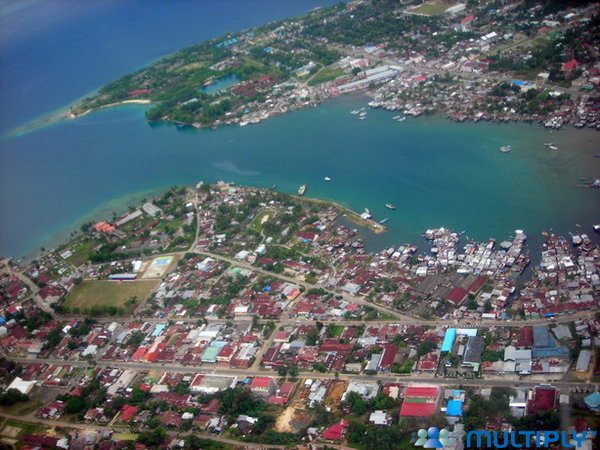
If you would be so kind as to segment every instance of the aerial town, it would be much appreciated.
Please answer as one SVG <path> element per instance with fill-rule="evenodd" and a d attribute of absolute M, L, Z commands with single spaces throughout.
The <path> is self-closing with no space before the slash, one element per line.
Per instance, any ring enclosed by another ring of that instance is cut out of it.
<path fill-rule="evenodd" d="M 386 230 L 366 212 L 360 215 L 333 203 L 222 182 L 211 184 L 200 182 L 194 187 L 175 187 L 119 215 L 83 225 L 68 242 L 52 250 L 43 249 L 35 261 L 3 260 L 0 267 L 0 350 L 1 356 L 0 441 L 23 448 L 260 448 L 413 448 L 419 428 L 436 427 L 450 431 L 444 448 L 463 449 L 470 430 L 565 430 L 570 442 L 592 450 L 599 422 L 600 332 L 600 248 L 588 237 L 600 227 L 581 228 L 576 236 L 547 235 L 540 254 L 531 254 L 525 229 L 500 239 L 477 242 L 448 228 L 424 229 L 420 244 L 397 245 L 377 253 L 367 253 L 362 235 Z"/>
<path fill-rule="evenodd" d="M 599 102 L 595 93 L 600 82 L 598 19 L 599 5 L 592 2 L 566 2 L 505 1 L 453 3 L 358 0 L 314 10 L 303 16 L 235 33 L 184 49 L 107 85 L 69 110 L 69 117 L 79 117 L 96 109 L 126 103 L 146 103 L 154 105 L 146 114 L 148 121 L 166 120 L 185 126 L 200 128 L 236 124 L 246 126 L 289 111 L 317 104 L 343 94 L 358 92 L 371 97 L 370 106 L 399 112 L 396 120 L 432 113 L 443 113 L 454 121 L 519 121 L 539 123 L 548 128 L 557 129 L 567 125 L 600 129 Z M 362 111 L 361 119 L 366 119 L 366 111 Z"/>

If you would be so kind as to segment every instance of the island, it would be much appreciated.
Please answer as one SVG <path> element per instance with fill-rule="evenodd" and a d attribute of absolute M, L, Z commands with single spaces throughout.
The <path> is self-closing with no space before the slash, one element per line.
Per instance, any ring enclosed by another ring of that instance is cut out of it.
<path fill-rule="evenodd" d="M 504 2 L 500 3 L 406 2 L 359 0 L 313 10 L 304 15 L 233 33 L 186 48 L 104 86 L 68 110 L 68 117 L 77 118 L 97 109 L 128 103 L 148 103 L 147 120 L 151 122 L 163 120 L 198 128 L 235 124 L 245 126 L 288 111 L 317 104 L 338 95 L 359 91 L 373 98 L 369 105 L 401 112 L 395 119 L 442 111 L 452 120 L 531 121 L 556 129 L 568 124 L 578 127 L 600 128 L 597 88 L 600 78 L 597 66 L 599 42 L 599 7 L 592 2 Z"/>

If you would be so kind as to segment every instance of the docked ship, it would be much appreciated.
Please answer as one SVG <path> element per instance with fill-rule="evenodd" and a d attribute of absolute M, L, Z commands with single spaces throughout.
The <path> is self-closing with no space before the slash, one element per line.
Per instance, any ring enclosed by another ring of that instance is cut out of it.
<path fill-rule="evenodd" d="M 385 206 L 387 208 L 391 210 L 395 210 L 396 208 L 396 206 L 390 203 L 386 203 Z"/>
<path fill-rule="evenodd" d="M 307 185 L 306 184 L 302 184 L 298 189 L 298 194 L 299 196 L 303 196 L 306 191 L 307 187 Z"/>

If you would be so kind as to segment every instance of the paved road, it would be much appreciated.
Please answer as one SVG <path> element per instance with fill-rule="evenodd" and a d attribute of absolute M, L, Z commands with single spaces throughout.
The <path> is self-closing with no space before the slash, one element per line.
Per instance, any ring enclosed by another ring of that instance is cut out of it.
<path fill-rule="evenodd" d="M 365 375 L 341 374 L 337 375 L 330 373 L 304 372 L 299 375 L 304 378 L 319 379 L 340 379 L 358 381 L 373 381 L 411 383 L 420 383 L 456 386 L 456 385 L 512 387 L 520 386 L 527 387 L 532 387 L 540 384 L 540 381 L 531 381 L 479 378 L 472 379 L 466 378 L 435 378 L 430 375 L 420 375 L 401 376 L 393 374 Z M 111 361 L 97 361 L 96 367 L 107 367 L 125 369 L 150 370 L 160 370 L 184 373 L 199 373 L 207 375 L 228 376 L 235 376 L 242 378 L 269 375 L 275 377 L 279 377 L 276 370 L 266 370 L 240 369 L 204 366 L 189 366 L 171 363 L 155 364 L 135 362 Z M 80 361 L 53 359 L 23 358 L 11 358 L 15 361 L 23 363 L 45 363 L 59 365 L 70 365 L 80 367 L 93 367 L 86 361 Z M 551 381 L 552 385 L 569 389 L 586 387 L 591 390 L 600 389 L 600 383 L 591 383 L 559 380 Z"/>

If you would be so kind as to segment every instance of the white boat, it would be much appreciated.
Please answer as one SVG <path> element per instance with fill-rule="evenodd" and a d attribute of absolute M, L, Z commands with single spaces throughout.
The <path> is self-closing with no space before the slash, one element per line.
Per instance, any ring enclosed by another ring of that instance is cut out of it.
<path fill-rule="evenodd" d="M 328 182 L 332 180 L 330 177 L 326 176 L 325 178 L 324 176 L 324 181 Z"/>
<path fill-rule="evenodd" d="M 511 147 L 509 144 L 508 146 L 504 146 L 500 147 L 500 151 L 504 153 L 509 152 L 513 149 Z"/>
<path fill-rule="evenodd" d="M 239 121 L 239 125 L 242 127 L 247 125 L 249 123 L 245 121 L 241 121 L 240 123 Z"/>
<path fill-rule="evenodd" d="M 353 110 L 352 109 L 351 114 L 355 115 L 359 113 L 361 111 L 357 110 Z"/>

